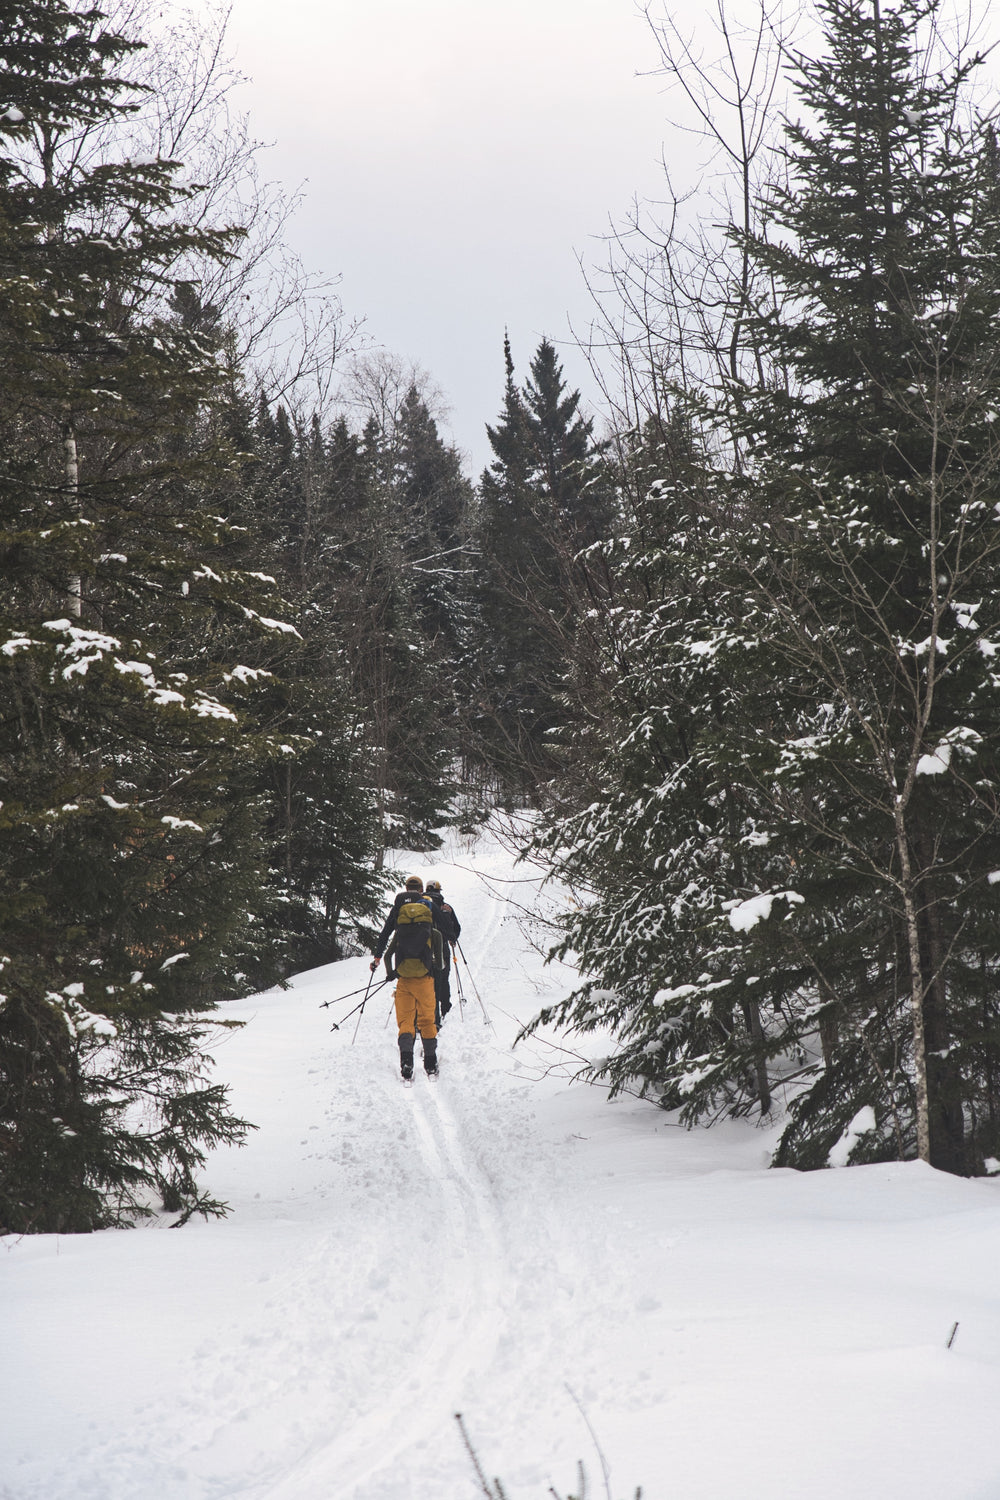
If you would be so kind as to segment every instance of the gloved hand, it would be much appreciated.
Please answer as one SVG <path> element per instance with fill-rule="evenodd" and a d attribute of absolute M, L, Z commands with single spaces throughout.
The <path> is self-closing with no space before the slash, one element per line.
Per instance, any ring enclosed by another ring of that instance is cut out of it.
<path fill-rule="evenodd" d="M 373 974 L 376 971 L 379 965 L 379 960 L 375 958 L 370 964 L 370 970 Z"/>

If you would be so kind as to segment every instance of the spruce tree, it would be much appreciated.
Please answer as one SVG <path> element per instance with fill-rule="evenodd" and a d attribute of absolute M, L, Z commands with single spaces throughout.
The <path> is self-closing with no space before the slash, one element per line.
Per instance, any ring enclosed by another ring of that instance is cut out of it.
<path fill-rule="evenodd" d="M 472 485 L 462 472 L 459 454 L 442 440 L 436 422 L 416 387 L 411 386 L 402 404 L 398 426 L 397 479 L 406 554 L 419 609 L 422 632 L 431 643 L 441 667 L 442 690 L 445 706 L 451 696 L 447 681 L 453 673 L 462 628 L 463 606 L 468 576 L 468 522 L 472 499 Z"/>
<path fill-rule="evenodd" d="M 502 413 L 495 427 L 486 429 L 496 458 L 482 476 L 476 533 L 481 563 L 480 591 L 481 647 L 467 695 L 474 706 L 472 726 L 480 755 L 508 789 L 530 796 L 559 763 L 555 752 L 568 714 L 561 699 L 572 668 L 576 628 L 586 587 L 577 559 L 582 550 L 606 534 L 612 510 L 591 422 L 580 415 L 580 392 L 568 390 L 554 346 L 543 338 L 531 362 L 529 380 L 517 387 L 509 342 L 505 341 L 506 383 Z"/>
<path fill-rule="evenodd" d="M 623 518 L 624 534 L 601 547 L 613 582 L 608 606 L 602 613 L 601 671 L 592 677 L 600 725 L 569 777 L 557 779 L 554 802 L 538 826 L 533 848 L 578 897 L 557 954 L 577 961 L 586 979 L 569 1000 L 539 1016 L 587 1032 L 611 1027 L 617 1043 L 599 1070 L 614 1092 L 637 1085 L 690 1122 L 724 1109 L 738 1114 L 772 1107 L 767 1059 L 778 1043 L 764 1033 L 763 1004 L 796 988 L 802 974 L 771 967 L 769 992 L 744 969 L 742 939 L 725 914 L 739 904 L 732 894 L 767 880 L 767 845 L 738 777 L 743 747 L 758 725 L 772 691 L 751 650 L 735 676 L 718 641 L 748 640 L 740 569 L 727 568 L 726 476 L 716 472 L 680 410 L 662 431 L 643 432 L 627 455 L 635 492 Z M 789 897 L 780 896 L 774 909 L 785 911 Z"/>

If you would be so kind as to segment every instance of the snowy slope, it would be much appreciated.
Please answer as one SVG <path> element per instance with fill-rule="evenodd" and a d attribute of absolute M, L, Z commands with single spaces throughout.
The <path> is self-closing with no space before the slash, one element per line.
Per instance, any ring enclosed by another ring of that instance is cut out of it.
<path fill-rule="evenodd" d="M 641 1483 L 646 1500 L 997 1500 L 1000 1495 L 1000 1182 L 958 1182 L 914 1164 L 808 1174 L 764 1170 L 772 1136 L 745 1125 L 688 1133 L 651 1107 L 566 1083 L 573 1060 L 548 1041 L 509 1050 L 518 1022 L 566 989 L 571 976 L 547 968 L 512 913 L 534 902 L 531 883 L 488 841 L 416 869 L 440 876 L 463 921 L 463 945 L 493 1024 L 488 1026 L 473 992 L 442 1030 L 440 1084 L 399 1085 L 388 989 L 372 999 L 354 1039 L 355 1020 L 331 1033 L 329 1021 L 355 1003 L 319 1007 L 368 979 L 362 958 L 327 967 L 234 1008 L 248 1026 L 220 1037 L 215 1056 L 238 1109 L 261 1127 L 246 1148 L 214 1157 L 208 1182 L 234 1209 L 229 1220 L 170 1231 L 168 1216 L 132 1232 L 3 1241 L 0 1264 L 0 1498 L 10 1500 L 472 1500 L 479 1490 L 452 1415 L 461 1410 L 488 1475 L 501 1475 L 512 1500 L 576 1489 L 576 1459 L 588 1464 L 592 1495 L 624 1500 Z"/>

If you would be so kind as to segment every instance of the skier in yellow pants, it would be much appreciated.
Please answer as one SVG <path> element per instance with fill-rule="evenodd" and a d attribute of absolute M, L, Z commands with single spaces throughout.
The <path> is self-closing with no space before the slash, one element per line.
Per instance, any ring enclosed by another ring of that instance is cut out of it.
<path fill-rule="evenodd" d="M 435 992 L 433 976 L 405 976 L 398 973 L 395 994 L 395 1006 L 399 1037 L 401 1069 L 404 1078 L 412 1077 L 415 1033 L 419 1032 L 423 1042 L 424 1065 L 428 1074 L 437 1074 L 437 1028 L 435 1022 Z"/>
<path fill-rule="evenodd" d="M 422 895 L 423 887 L 419 877 L 412 876 L 406 881 L 406 891 L 397 897 L 379 940 L 372 969 L 377 967 L 387 936 L 391 935 L 385 954 L 387 973 L 397 979 L 395 999 L 401 1072 L 404 1080 L 412 1079 L 415 1036 L 419 1030 L 423 1043 L 424 1068 L 429 1078 L 436 1078 L 438 1073 L 434 973 L 443 965 L 443 939 L 433 920 L 432 908 Z"/>

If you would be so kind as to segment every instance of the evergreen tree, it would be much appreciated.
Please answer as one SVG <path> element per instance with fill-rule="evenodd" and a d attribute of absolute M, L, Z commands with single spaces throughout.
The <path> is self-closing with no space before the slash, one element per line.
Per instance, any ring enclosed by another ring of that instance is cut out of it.
<path fill-rule="evenodd" d="M 443 442 L 435 421 L 416 387 L 411 386 L 402 404 L 398 426 L 397 481 L 403 512 L 399 519 L 403 530 L 407 560 L 419 609 L 422 630 L 441 662 L 442 689 L 447 703 L 450 696 L 446 678 L 453 672 L 462 626 L 462 604 L 467 576 L 467 528 L 473 488 L 462 472 L 459 454 Z"/>
<path fill-rule="evenodd" d="M 725 914 L 737 905 L 732 893 L 766 880 L 767 841 L 757 826 L 739 777 L 743 748 L 764 715 L 772 690 L 751 650 L 735 675 L 719 642 L 752 642 L 753 621 L 746 615 L 740 568 L 727 570 L 726 483 L 693 439 L 689 422 L 678 413 L 665 432 L 645 431 L 628 455 L 637 491 L 625 514 L 625 533 L 602 547 L 613 583 L 602 626 L 601 672 L 592 678 L 598 704 L 590 754 L 574 762 L 572 777 L 556 780 L 556 801 L 539 827 L 533 847 L 584 900 L 575 905 L 558 956 L 572 955 L 587 978 L 575 994 L 538 1020 L 568 1022 L 581 1032 L 611 1027 L 618 1043 L 601 1068 L 615 1092 L 638 1083 L 689 1122 L 720 1109 L 742 1112 L 772 1106 L 766 1060 L 776 1044 L 763 1031 L 761 978 L 746 979 L 741 937 Z M 802 978 L 771 968 L 779 1000 Z"/>
<path fill-rule="evenodd" d="M 558 731 L 568 716 L 561 698 L 572 667 L 576 629 L 587 584 L 577 558 L 582 550 L 606 533 L 611 511 L 608 489 L 589 423 L 579 413 L 580 393 L 568 391 L 554 347 L 544 338 L 530 364 L 530 378 L 518 388 L 509 343 L 505 341 L 506 383 L 503 408 L 497 426 L 486 429 L 496 458 L 482 476 L 476 537 L 481 559 L 481 645 L 468 677 L 467 698 L 474 704 L 473 733 L 479 754 L 507 786 L 524 794 L 555 769 Z"/>

